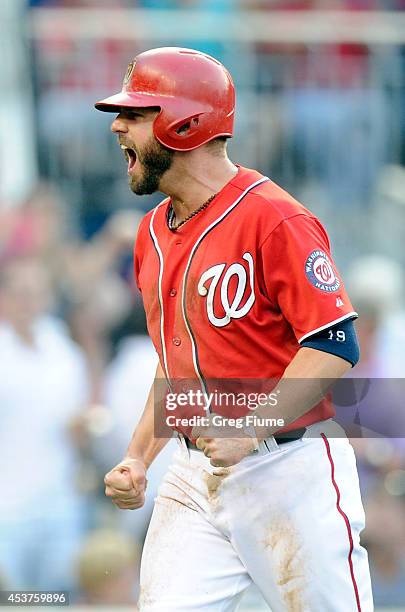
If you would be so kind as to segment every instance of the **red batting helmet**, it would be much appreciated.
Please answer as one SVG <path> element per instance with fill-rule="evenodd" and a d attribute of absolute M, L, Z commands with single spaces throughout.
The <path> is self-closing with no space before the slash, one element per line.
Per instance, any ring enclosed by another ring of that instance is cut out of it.
<path fill-rule="evenodd" d="M 154 135 L 160 143 L 171 149 L 179 151 L 190 151 L 220 136 L 232 137 L 235 106 L 235 94 L 233 82 L 229 73 L 220 62 L 208 55 L 191 49 L 172 47 L 165 47 L 150 50 L 140 54 L 129 64 L 121 92 L 94 104 L 98 110 L 119 113 L 121 108 L 142 107 L 160 107 L 160 112 L 153 124 Z"/>

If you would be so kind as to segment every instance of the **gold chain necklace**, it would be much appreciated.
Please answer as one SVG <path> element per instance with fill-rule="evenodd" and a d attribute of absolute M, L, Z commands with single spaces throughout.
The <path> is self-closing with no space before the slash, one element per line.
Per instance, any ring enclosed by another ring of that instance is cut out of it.
<path fill-rule="evenodd" d="M 169 224 L 169 228 L 173 231 L 175 231 L 185 224 L 188 221 L 199 213 L 203 210 L 207 208 L 208 206 L 216 196 L 218 194 L 213 194 L 199 207 L 191 213 L 183 220 L 175 224 L 175 212 L 171 205 L 171 207 L 168 220 Z"/>

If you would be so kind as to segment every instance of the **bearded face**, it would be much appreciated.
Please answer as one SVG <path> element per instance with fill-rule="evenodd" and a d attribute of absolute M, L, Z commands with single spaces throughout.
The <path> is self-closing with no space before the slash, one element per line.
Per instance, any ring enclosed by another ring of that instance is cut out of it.
<path fill-rule="evenodd" d="M 128 168 L 129 184 L 131 189 L 135 194 L 140 195 L 151 194 L 159 190 L 160 181 L 165 172 L 171 167 L 173 162 L 174 152 L 160 144 L 153 135 L 143 146 L 136 146 L 123 137 L 120 138 L 120 144 L 128 163 Z"/>

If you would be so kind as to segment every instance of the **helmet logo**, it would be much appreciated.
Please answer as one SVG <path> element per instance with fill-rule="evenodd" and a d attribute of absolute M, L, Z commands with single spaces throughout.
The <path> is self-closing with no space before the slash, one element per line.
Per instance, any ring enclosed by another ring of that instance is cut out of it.
<path fill-rule="evenodd" d="M 128 66 L 126 73 L 124 78 L 123 85 L 126 86 L 130 80 L 131 77 L 136 64 L 136 60 L 133 60 Z"/>

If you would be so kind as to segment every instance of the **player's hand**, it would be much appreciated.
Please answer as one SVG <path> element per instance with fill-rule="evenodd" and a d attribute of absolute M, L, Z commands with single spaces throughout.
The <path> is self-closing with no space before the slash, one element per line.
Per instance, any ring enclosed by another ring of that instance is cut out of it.
<path fill-rule="evenodd" d="M 147 483 L 145 466 L 141 460 L 129 458 L 126 458 L 107 473 L 104 479 L 105 485 L 105 493 L 119 509 L 137 509 L 143 506 L 145 501 L 145 492 Z"/>
<path fill-rule="evenodd" d="M 209 424 L 207 427 L 194 427 L 191 433 L 193 439 L 197 447 L 204 452 L 205 455 L 210 458 L 210 463 L 215 467 L 229 467 L 238 463 L 245 457 L 254 453 L 257 449 L 257 440 L 249 436 L 241 437 L 240 429 L 233 432 L 239 437 L 232 437 L 232 429 L 227 428 L 226 437 L 218 437 L 219 432 L 219 428 Z"/>

